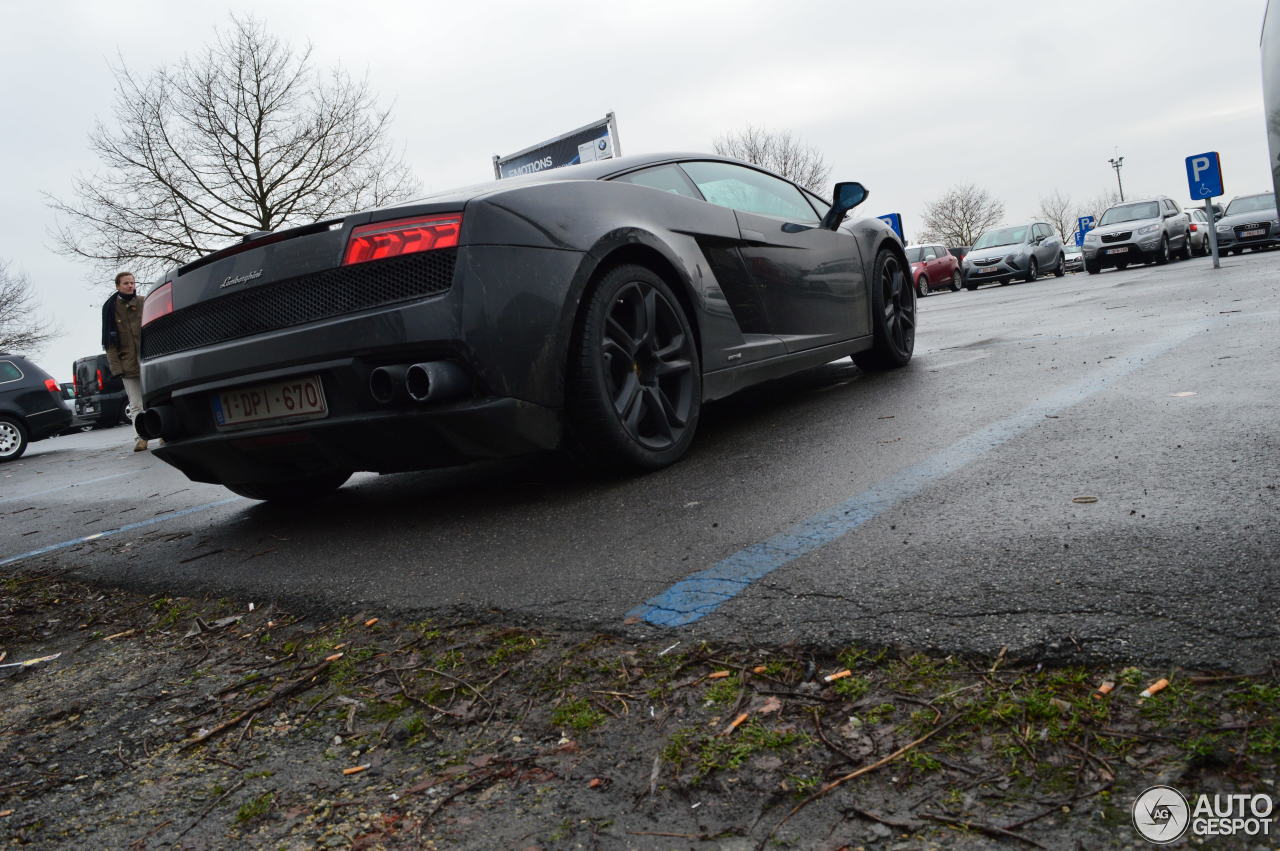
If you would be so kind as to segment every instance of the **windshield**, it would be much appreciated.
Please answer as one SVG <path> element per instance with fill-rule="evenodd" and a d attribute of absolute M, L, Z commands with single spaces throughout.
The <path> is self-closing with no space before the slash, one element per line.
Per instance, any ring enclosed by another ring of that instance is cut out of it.
<path fill-rule="evenodd" d="M 1276 209 L 1276 201 L 1274 196 L 1270 194 L 1259 195 L 1237 198 L 1230 202 L 1224 215 L 1231 215 L 1263 211 L 1272 211 Z"/>
<path fill-rule="evenodd" d="M 918 246 L 916 247 L 907 247 L 905 250 L 906 257 L 910 263 L 920 262 L 923 256 L 924 247 Z"/>
<path fill-rule="evenodd" d="M 974 243 L 973 248 L 977 249 L 1021 243 L 1025 241 L 1028 228 L 1024 226 L 999 229 L 985 233 Z"/>
<path fill-rule="evenodd" d="M 1099 225 L 1106 225 L 1148 219 L 1160 218 L 1159 206 L 1158 202 L 1141 202 L 1113 207 L 1105 212 L 1099 221 Z"/>

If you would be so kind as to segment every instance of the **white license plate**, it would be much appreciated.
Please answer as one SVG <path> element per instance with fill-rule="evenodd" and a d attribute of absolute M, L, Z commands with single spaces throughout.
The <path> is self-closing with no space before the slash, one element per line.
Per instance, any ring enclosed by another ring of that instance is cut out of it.
<path fill-rule="evenodd" d="M 998 271 L 998 269 L 995 265 L 990 267 L 981 267 L 975 269 L 976 273 L 981 274 L 988 274 L 993 273 Z"/>
<path fill-rule="evenodd" d="M 327 406 L 320 377 L 312 375 L 282 381 L 249 386 L 214 394 L 211 399 L 215 422 L 220 429 L 262 422 L 317 418 L 327 416 Z"/>
<path fill-rule="evenodd" d="M 1250 229 L 1241 231 L 1239 235 L 1242 238 L 1246 238 L 1260 236 L 1266 232 L 1265 229 Z"/>
<path fill-rule="evenodd" d="M 1129 247 L 1125 246 L 1123 247 L 1112 248 L 1106 250 L 1105 253 L 1109 255 L 1114 254 L 1120 254 L 1129 252 Z"/>

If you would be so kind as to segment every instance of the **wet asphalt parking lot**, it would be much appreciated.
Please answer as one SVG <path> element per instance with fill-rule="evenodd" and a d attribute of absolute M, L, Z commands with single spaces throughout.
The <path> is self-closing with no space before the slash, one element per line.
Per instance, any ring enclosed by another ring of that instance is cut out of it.
<path fill-rule="evenodd" d="M 172 594 L 208 593 L 349 611 L 469 613 L 489 619 L 694 640 L 886 645 L 1045 659 L 1103 658 L 1244 669 L 1280 651 L 1280 493 L 1280 350 L 1279 251 L 1227 258 L 1216 271 L 1207 258 L 932 296 L 921 301 L 916 357 L 906 370 L 864 376 L 846 359 L 708 407 L 690 456 L 667 471 L 626 479 L 593 479 L 547 457 L 393 476 L 357 475 L 335 496 L 305 510 L 280 510 L 189 481 L 147 453 L 134 453 L 127 426 L 33 443 L 23 458 L 0 467 L 0 564 L 11 570 L 72 570 L 81 577 Z"/>

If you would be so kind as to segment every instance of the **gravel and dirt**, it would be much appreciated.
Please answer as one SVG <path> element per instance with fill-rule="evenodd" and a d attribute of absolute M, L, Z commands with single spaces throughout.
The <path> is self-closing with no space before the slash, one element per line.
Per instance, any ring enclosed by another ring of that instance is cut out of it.
<path fill-rule="evenodd" d="M 621 635 L 573 633 L 527 622 L 514 627 L 499 611 L 448 620 L 372 611 L 293 611 L 267 601 L 165 597 L 83 584 L 69 574 L 0 574 L 0 837 L 11 846 L 94 848 L 856 848 L 990 847 L 1091 848 L 1144 846 L 1131 823 L 1131 805 L 1138 792 L 1158 782 L 1195 792 L 1262 792 L 1275 797 L 1280 745 L 1280 680 L 1275 659 L 1230 673 L 1133 666 L 1051 667 L 1002 655 L 984 659 L 927 656 L 904 648 L 711 646 L 670 639 L 639 643 Z M 1220 840 L 1217 847 L 1272 847 L 1272 840 Z M 1169 683 L 1145 700 L 1138 693 L 1163 679 Z"/>

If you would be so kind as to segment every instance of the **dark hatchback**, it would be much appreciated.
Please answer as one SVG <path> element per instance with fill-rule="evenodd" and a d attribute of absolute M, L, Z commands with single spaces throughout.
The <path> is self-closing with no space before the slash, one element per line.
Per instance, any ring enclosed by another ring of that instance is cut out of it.
<path fill-rule="evenodd" d="M 25 357 L 0 352 L 0 462 L 13 460 L 22 456 L 30 442 L 37 441 L 63 433 L 71 425 L 72 413 L 62 398 L 62 389 L 56 380 Z"/>
<path fill-rule="evenodd" d="M 907 364 L 914 344 L 915 300 L 901 243 L 888 227 L 872 218 L 845 223 L 845 214 L 867 195 L 858 183 L 837 184 L 835 205 L 755 166 L 709 155 L 656 155 L 605 160 L 443 193 L 404 206 L 357 214 L 255 238 L 174 270 L 148 297 L 143 315 L 142 372 L 146 409 L 136 422 L 140 435 L 167 440 L 154 454 L 198 481 L 220 482 L 253 499 L 305 499 L 338 487 L 354 470 L 397 472 L 554 449 L 568 449 L 590 465 L 645 470 L 671 464 L 689 449 L 703 403 L 754 384 L 850 355 L 865 369 Z"/>

